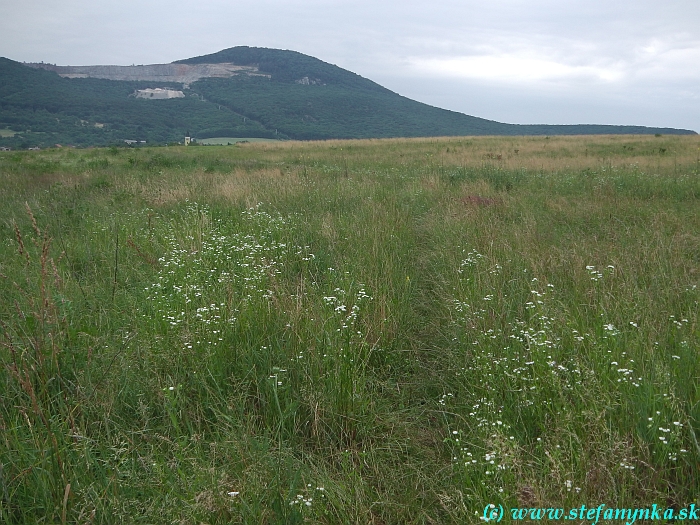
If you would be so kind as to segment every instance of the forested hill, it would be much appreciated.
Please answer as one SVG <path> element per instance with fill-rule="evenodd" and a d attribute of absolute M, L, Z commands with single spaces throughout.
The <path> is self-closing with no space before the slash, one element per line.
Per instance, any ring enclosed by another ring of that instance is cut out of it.
<path fill-rule="evenodd" d="M 176 61 L 175 64 L 208 64 L 231 63 L 243 66 L 257 66 L 260 72 L 270 74 L 272 81 L 292 83 L 297 83 L 306 78 L 312 84 L 323 84 L 393 94 L 391 91 L 368 79 L 349 71 L 295 51 L 240 46 L 220 51 L 212 54 Z"/>
<path fill-rule="evenodd" d="M 197 138 L 222 137 L 255 137 L 304 140 L 313 139 L 483 135 L 640 134 L 693 134 L 693 131 L 666 128 L 584 125 L 560 126 L 541 125 L 533 126 L 505 124 L 434 107 L 405 98 L 359 75 L 298 52 L 263 48 L 235 47 L 212 54 L 160 65 L 108 67 L 103 66 L 72 68 L 42 64 L 26 65 L 0 57 L 0 146 L 21 147 L 50 146 L 56 143 L 82 145 L 107 145 L 136 140 L 154 144 L 182 141 L 186 133 Z M 117 71 L 120 80 L 110 79 L 111 69 Z M 202 76 L 202 71 L 211 71 L 213 76 Z M 193 68 L 197 64 L 214 66 Z"/>

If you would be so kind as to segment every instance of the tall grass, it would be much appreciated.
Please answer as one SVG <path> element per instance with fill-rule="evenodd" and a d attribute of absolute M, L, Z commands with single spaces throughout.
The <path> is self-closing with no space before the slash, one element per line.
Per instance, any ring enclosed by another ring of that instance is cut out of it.
<path fill-rule="evenodd" d="M 0 522 L 16 523 L 477 523 L 485 505 L 530 506 L 684 507 L 698 502 L 700 403 L 698 354 L 700 143 L 696 137 L 464 138 L 423 140 L 349 141 L 126 150 L 50 151 L 0 154 L 3 206 L 0 249 L 2 349 L 0 355 Z"/>

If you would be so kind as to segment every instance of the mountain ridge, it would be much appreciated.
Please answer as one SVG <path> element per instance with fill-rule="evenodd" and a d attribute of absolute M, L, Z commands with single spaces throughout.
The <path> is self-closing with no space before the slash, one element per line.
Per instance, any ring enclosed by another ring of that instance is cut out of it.
<path fill-rule="evenodd" d="M 255 137 L 308 140 L 329 139 L 478 135 L 695 134 L 692 130 L 638 126 L 584 125 L 522 125 L 502 123 L 431 106 L 403 97 L 360 75 L 295 51 L 239 46 L 210 54 L 179 60 L 171 63 L 134 66 L 59 66 L 52 64 L 24 64 L 4 58 L 0 59 L 0 132 L 0 145 L 25 147 L 62 142 L 80 145 L 106 145 L 135 140 L 158 144 L 181 141 L 186 134 L 201 138 L 216 137 Z M 181 90 L 182 96 L 157 100 L 137 95 L 159 90 Z"/>

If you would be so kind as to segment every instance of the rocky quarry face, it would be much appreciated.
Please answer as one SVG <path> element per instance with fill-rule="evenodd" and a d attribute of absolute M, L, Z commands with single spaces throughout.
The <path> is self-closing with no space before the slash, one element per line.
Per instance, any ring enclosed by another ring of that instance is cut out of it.
<path fill-rule="evenodd" d="M 213 77 L 227 78 L 237 75 L 269 76 L 259 72 L 256 66 L 242 66 L 229 63 L 207 64 L 161 64 L 122 66 L 108 65 L 86 66 L 59 66 L 48 64 L 31 63 L 26 65 L 32 67 L 53 71 L 66 78 L 99 78 L 111 80 L 138 81 L 173 82 L 183 83 L 186 87 L 191 83 L 203 78 Z"/>
<path fill-rule="evenodd" d="M 135 98 L 156 99 L 161 99 L 182 98 L 186 96 L 182 91 L 160 88 L 148 89 L 137 90 L 135 94 Z"/>

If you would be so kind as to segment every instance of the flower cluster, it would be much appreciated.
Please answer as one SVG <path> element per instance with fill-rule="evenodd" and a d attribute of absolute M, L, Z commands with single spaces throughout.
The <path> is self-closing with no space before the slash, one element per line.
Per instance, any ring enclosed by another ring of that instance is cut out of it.
<path fill-rule="evenodd" d="M 315 487 L 315 490 L 312 484 L 307 484 L 304 493 L 298 493 L 289 503 L 290 506 L 311 507 L 315 499 L 322 499 L 326 497 L 324 487 Z"/>
<path fill-rule="evenodd" d="M 282 230 L 289 227 L 289 219 L 263 211 L 259 205 L 242 212 L 242 224 L 234 228 L 225 221 L 212 218 L 208 207 L 189 202 L 180 219 L 172 221 L 162 238 L 168 250 L 159 260 L 159 269 L 156 281 L 144 289 L 150 310 L 144 316 L 163 321 L 170 327 L 186 327 L 190 336 L 184 347 L 190 349 L 199 344 L 216 345 L 223 341 L 226 328 L 237 321 L 242 310 L 252 303 L 269 302 L 274 296 L 275 280 L 290 259 L 312 260 L 313 254 L 308 253 L 308 247 L 291 246 L 279 240 Z M 221 301 L 222 296 L 227 298 L 226 302 Z"/>

